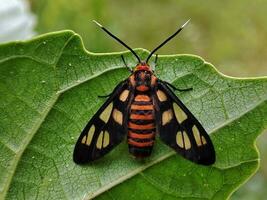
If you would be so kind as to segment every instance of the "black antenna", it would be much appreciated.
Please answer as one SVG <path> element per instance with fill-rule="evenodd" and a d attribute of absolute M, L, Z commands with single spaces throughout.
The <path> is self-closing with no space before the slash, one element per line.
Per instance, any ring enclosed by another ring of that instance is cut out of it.
<path fill-rule="evenodd" d="M 184 23 L 176 32 L 169 37 L 157 47 L 151 52 L 146 60 L 146 62 L 147 64 L 149 60 L 154 53 L 163 46 L 169 41 L 173 38 L 187 25 L 190 20 L 190 19 Z"/>
<path fill-rule="evenodd" d="M 114 35 L 99 23 L 96 21 L 94 20 L 92 21 L 102 29 L 109 35 L 121 44 L 132 52 L 137 59 L 140 64 L 141 62 L 141 60 L 138 56 L 133 50 L 132 48 L 131 48 L 122 41 L 117 37 Z"/>

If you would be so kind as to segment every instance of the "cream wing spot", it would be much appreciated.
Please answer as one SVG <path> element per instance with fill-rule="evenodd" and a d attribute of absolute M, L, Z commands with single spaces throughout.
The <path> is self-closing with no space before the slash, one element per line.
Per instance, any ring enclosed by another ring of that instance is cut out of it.
<path fill-rule="evenodd" d="M 185 112 L 175 103 L 173 103 L 173 107 L 175 114 L 176 117 L 179 123 L 181 123 L 188 118 L 187 117 L 187 116 Z"/>
<path fill-rule="evenodd" d="M 191 148 L 191 143 L 189 138 L 186 132 L 183 132 L 184 140 L 185 149 L 187 150 Z"/>
<path fill-rule="evenodd" d="M 203 145 L 207 144 L 207 142 L 205 138 L 203 137 L 205 136 L 201 136 L 202 141 Z"/>
<path fill-rule="evenodd" d="M 181 131 L 178 131 L 176 135 L 176 141 L 177 145 L 181 148 L 184 148 L 184 144 L 183 140 L 182 133 Z"/>
<path fill-rule="evenodd" d="M 171 109 L 168 110 L 163 112 L 162 117 L 162 125 L 164 125 L 170 122 L 173 117 L 173 113 Z"/>
<path fill-rule="evenodd" d="M 95 126 L 93 125 L 92 125 L 89 130 L 87 136 L 86 145 L 90 146 L 89 145 L 91 144 L 92 140 L 95 130 Z"/>
<path fill-rule="evenodd" d="M 125 102 L 128 97 L 129 93 L 129 90 L 124 90 L 121 94 L 119 98 L 122 102 Z"/>
<path fill-rule="evenodd" d="M 100 149 L 102 148 L 103 140 L 103 135 L 104 137 L 103 133 L 104 134 L 102 130 L 98 137 L 96 145 L 97 148 Z"/>
<path fill-rule="evenodd" d="M 110 136 L 108 131 L 106 131 L 105 130 L 104 135 L 103 148 L 107 147 L 109 144 L 110 140 Z"/>
<path fill-rule="evenodd" d="M 118 111 L 120 110 L 114 109 L 113 112 L 112 116 L 115 121 L 119 124 L 122 125 L 123 121 L 123 117 L 122 112 Z"/>
<path fill-rule="evenodd" d="M 110 103 L 101 114 L 100 116 L 100 120 L 101 118 L 106 124 L 108 121 L 113 107 L 113 103 Z"/>
<path fill-rule="evenodd" d="M 86 140 L 86 135 L 84 135 L 84 137 L 82 139 L 81 143 L 84 144 L 85 144 Z"/>
<path fill-rule="evenodd" d="M 157 95 L 159 100 L 162 102 L 167 100 L 167 97 L 163 91 L 159 90 L 157 90 Z"/>
<path fill-rule="evenodd" d="M 199 131 L 197 127 L 196 126 L 195 124 L 192 129 L 193 134 L 197 145 L 200 146 L 202 146 L 202 144 Z"/>

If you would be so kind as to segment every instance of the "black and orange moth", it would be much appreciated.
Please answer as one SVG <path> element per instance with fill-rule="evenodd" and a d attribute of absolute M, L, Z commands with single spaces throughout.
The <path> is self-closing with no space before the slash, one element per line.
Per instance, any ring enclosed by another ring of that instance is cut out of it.
<path fill-rule="evenodd" d="M 111 94 L 103 97 L 108 97 L 106 101 L 87 124 L 81 133 L 78 139 L 74 150 L 73 157 L 75 163 L 81 164 L 90 162 L 100 158 L 109 152 L 116 146 L 123 141 L 126 135 L 130 153 L 137 158 L 142 158 L 150 156 L 155 140 L 155 136 L 158 134 L 161 140 L 185 158 L 193 162 L 204 165 L 212 165 L 215 161 L 215 151 L 210 137 L 200 123 L 175 94 L 172 90 L 185 91 L 191 90 L 193 88 L 183 89 L 179 89 L 167 82 L 159 79 L 155 76 L 153 71 L 148 62 L 152 55 L 160 48 L 179 33 L 186 25 L 188 21 L 150 53 L 146 61 L 142 61 L 138 56 L 130 47 L 97 22 L 95 21 L 104 31 L 132 52 L 137 59 L 138 63 L 134 69 L 129 68 L 122 55 L 122 59 L 125 65 L 130 71 L 130 75 L 127 79 L 120 82 L 115 88 Z M 155 64 L 157 59 L 156 55 Z"/>

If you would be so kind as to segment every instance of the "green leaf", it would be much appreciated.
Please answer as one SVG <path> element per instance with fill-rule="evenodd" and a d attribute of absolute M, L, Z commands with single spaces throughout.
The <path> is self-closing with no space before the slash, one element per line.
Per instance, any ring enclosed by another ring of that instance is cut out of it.
<path fill-rule="evenodd" d="M 142 163 L 131 158 L 128 153 L 127 145 L 123 143 L 102 159 L 86 166 L 76 165 L 72 160 L 72 153 L 76 140 L 86 123 L 104 101 L 96 96 L 110 93 L 119 81 L 126 78 L 129 74 L 119 55 L 123 53 L 129 66 L 135 66 L 136 60 L 129 52 L 105 54 L 94 54 L 85 51 L 79 36 L 70 31 L 64 31 L 48 34 L 27 42 L 16 42 L 0 46 L 0 152 L 0 198 L 13 199 L 75 199 L 92 198 L 98 195 L 99 199 L 172 199 L 225 199 L 241 184 L 254 174 L 258 167 L 259 161 L 258 153 L 254 143 L 256 138 L 267 126 L 267 78 L 254 78 L 238 79 L 227 77 L 221 74 L 211 65 L 205 62 L 199 57 L 191 55 L 160 56 L 158 62 L 156 73 L 159 78 L 171 82 L 176 86 L 182 88 L 193 87 L 193 91 L 176 94 L 202 123 L 206 130 L 210 133 L 216 150 L 217 160 L 213 166 L 200 166 L 184 159 L 157 140 L 153 155 Z M 137 53 L 144 59 L 149 52 L 138 48 Z"/>

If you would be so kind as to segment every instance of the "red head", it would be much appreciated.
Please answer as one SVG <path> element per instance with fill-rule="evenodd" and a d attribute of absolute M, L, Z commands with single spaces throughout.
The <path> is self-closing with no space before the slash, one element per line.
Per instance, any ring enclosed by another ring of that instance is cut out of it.
<path fill-rule="evenodd" d="M 140 62 L 142 63 L 138 63 L 134 69 L 134 72 L 143 71 L 147 71 L 152 72 L 152 70 L 150 66 L 146 63 L 144 62 Z"/>
<path fill-rule="evenodd" d="M 151 87 L 155 85 L 156 83 L 157 78 L 153 75 L 153 71 L 149 65 L 145 62 L 142 62 L 138 63 L 132 72 L 132 74 L 129 78 L 131 85 L 136 88 L 137 91 L 144 92 L 148 91 Z"/>

